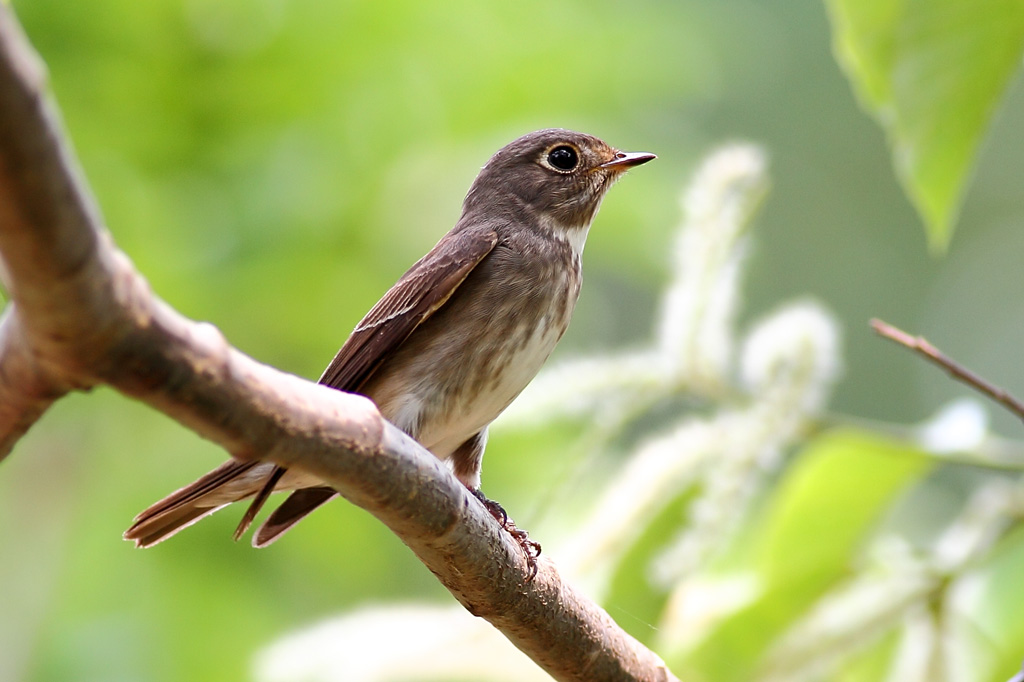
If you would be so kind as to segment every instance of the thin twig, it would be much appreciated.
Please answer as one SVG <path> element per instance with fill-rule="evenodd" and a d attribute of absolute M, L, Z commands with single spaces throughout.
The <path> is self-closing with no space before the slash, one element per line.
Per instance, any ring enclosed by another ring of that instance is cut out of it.
<path fill-rule="evenodd" d="M 873 319 L 870 324 L 875 332 L 918 353 L 933 363 L 944 369 L 954 378 L 989 397 L 1005 407 L 1019 418 L 1024 420 L 1024 403 L 1003 389 L 994 385 L 944 354 L 921 336 L 913 336 L 881 320 Z"/>

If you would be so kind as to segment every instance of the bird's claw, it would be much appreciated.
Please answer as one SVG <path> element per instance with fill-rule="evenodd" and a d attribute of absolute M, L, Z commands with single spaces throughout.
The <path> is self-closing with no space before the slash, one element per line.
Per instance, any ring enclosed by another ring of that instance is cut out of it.
<path fill-rule="evenodd" d="M 532 581 L 538 573 L 538 559 L 542 550 L 540 543 L 529 539 L 528 532 L 517 527 L 515 523 L 499 503 L 486 497 L 478 488 L 471 492 L 480 500 L 488 511 L 498 522 L 507 533 L 514 539 L 524 552 L 529 572 L 527 582 Z"/>

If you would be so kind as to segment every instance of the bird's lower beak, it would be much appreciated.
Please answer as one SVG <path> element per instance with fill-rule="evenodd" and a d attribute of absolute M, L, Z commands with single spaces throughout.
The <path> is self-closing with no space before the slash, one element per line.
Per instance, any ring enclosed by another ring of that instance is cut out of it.
<path fill-rule="evenodd" d="M 599 166 L 599 168 L 623 170 L 640 165 L 657 158 L 655 154 L 644 152 L 617 152 L 613 159 Z"/>

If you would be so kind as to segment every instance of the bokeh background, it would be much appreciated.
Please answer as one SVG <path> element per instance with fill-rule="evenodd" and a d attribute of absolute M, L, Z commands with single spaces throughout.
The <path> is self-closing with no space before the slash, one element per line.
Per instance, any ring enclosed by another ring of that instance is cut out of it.
<path fill-rule="evenodd" d="M 325 2 L 313 0 L 93 0 L 87 3 L 34 0 L 13 3 L 28 34 L 47 64 L 68 132 L 114 238 L 165 300 L 191 318 L 212 321 L 239 349 L 273 366 L 315 379 L 362 313 L 456 221 L 464 191 L 492 152 L 521 133 L 552 125 L 589 131 L 624 149 L 656 152 L 659 160 L 634 172 L 608 196 L 587 245 L 584 292 L 572 327 L 556 354 L 562 358 L 634 345 L 649 337 L 683 185 L 702 156 L 725 141 L 752 141 L 768 150 L 772 188 L 756 225 L 741 324 L 796 296 L 811 296 L 833 311 L 844 327 L 844 376 L 830 405 L 837 417 L 915 423 L 966 389 L 871 334 L 866 321 L 875 315 L 925 335 L 977 372 L 1024 394 L 1024 318 L 1016 293 L 1024 289 L 1021 175 L 1024 93 L 1014 84 L 984 147 L 949 253 L 931 256 L 918 219 L 895 181 L 882 132 L 860 109 L 832 55 L 826 10 L 820 1 L 614 2 Z M 139 552 L 119 537 L 137 511 L 222 461 L 223 453 L 161 415 L 103 388 L 60 401 L 1 466 L 0 483 L 0 678 L 34 680 L 226 680 L 246 677 L 253 652 L 287 631 L 355 605 L 414 597 L 443 604 L 449 597 L 399 541 L 360 509 L 334 502 L 266 552 L 229 540 L 241 510 L 225 511 L 154 549 Z M 511 509 L 529 509 L 554 457 L 581 436 L 577 424 L 491 438 L 483 488 Z M 993 410 L 995 429 L 1019 438 L 1019 423 Z"/>

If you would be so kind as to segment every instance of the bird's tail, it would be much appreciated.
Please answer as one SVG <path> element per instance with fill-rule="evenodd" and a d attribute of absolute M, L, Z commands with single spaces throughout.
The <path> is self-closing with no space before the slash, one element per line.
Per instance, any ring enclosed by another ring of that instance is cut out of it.
<path fill-rule="evenodd" d="M 135 542 L 137 547 L 149 547 L 162 541 L 224 506 L 254 495 L 264 482 L 272 464 L 230 460 L 189 485 L 175 492 L 141 512 L 135 519 L 133 524 L 124 534 L 124 538 Z"/>

